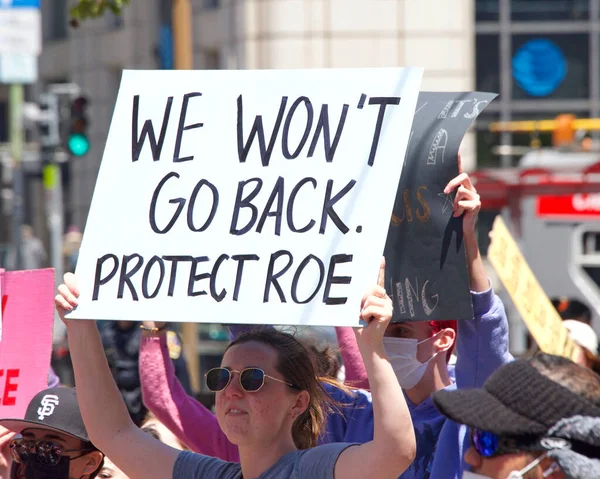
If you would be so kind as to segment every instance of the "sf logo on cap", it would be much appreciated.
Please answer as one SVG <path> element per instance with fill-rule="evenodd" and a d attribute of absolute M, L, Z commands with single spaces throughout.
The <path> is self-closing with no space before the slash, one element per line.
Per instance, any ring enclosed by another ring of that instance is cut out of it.
<path fill-rule="evenodd" d="M 41 404 L 37 411 L 39 420 L 44 420 L 44 417 L 52 415 L 56 406 L 59 405 L 59 400 L 58 396 L 54 395 L 45 395 L 42 399 L 40 404 Z"/>

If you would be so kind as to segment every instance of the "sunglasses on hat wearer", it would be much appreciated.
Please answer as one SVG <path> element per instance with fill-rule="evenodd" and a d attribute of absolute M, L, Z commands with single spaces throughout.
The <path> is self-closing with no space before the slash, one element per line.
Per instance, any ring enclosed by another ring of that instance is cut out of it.
<path fill-rule="evenodd" d="M 261 369 L 253 367 L 244 369 L 241 371 L 232 370 L 222 367 L 218 367 L 209 370 L 205 375 L 207 388 L 211 391 L 216 392 L 224 390 L 231 382 L 233 373 L 238 373 L 241 387 L 247 392 L 258 392 L 263 386 L 266 378 L 285 384 L 295 389 L 302 389 L 297 386 L 290 383 L 268 375 Z"/>
<path fill-rule="evenodd" d="M 73 452 L 84 452 L 79 456 L 71 457 L 72 460 L 83 456 L 88 453 L 95 451 L 95 448 L 77 449 L 65 450 L 62 445 L 52 441 L 44 440 L 36 440 L 21 438 L 17 438 L 10 441 L 9 447 L 13 461 L 19 464 L 27 463 L 27 462 L 33 454 L 40 463 L 48 466 L 54 466 L 58 464 L 63 454 Z"/>
<path fill-rule="evenodd" d="M 513 453 L 528 451 L 546 451 L 554 449 L 571 449 L 571 444 L 568 440 L 560 438 L 542 437 L 525 437 L 513 438 L 504 436 L 500 436 L 492 432 L 474 428 L 470 428 L 471 442 L 473 447 L 480 456 L 487 458 Z"/>

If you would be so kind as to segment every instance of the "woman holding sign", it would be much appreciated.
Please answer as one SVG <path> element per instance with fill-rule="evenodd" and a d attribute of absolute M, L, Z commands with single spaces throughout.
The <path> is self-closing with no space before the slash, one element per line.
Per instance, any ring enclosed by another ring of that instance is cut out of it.
<path fill-rule="evenodd" d="M 409 466 L 415 456 L 415 437 L 406 402 L 383 347 L 383 334 L 392 316 L 392 304 L 383 287 L 385 267 L 381 264 L 378 284 L 364 295 L 359 317 L 367 322 L 367 326 L 356 331 L 358 344 L 369 376 L 374 406 L 374 440 L 361 445 L 339 443 L 314 447 L 321 430 L 329 399 L 321 387 L 307 349 L 292 336 L 275 330 L 261 330 L 244 334 L 231 343 L 223 358 L 222 367 L 211 370 L 206 377 L 208 387 L 216 392 L 216 409 L 220 426 L 239 449 L 241 463 L 229 463 L 216 458 L 175 450 L 149 437 L 132 423 L 108 368 L 94 321 L 69 321 L 64 318 L 65 313 L 76 307 L 78 293 L 74 275 L 67 274 L 56 298 L 57 309 L 67 327 L 81 410 L 88 431 L 93 440 L 129 477 L 146 479 L 183 478 L 220 478 L 269 479 L 294 477 L 317 479 L 338 479 L 371 477 L 395 479 Z"/>
<path fill-rule="evenodd" d="M 437 390 L 457 388 L 457 380 L 464 387 L 481 386 L 491 372 L 512 358 L 508 352 L 507 318 L 501 300 L 494 294 L 480 255 L 474 226 L 481 204 L 480 199 L 468 175 L 462 171 L 459 156 L 459 175 L 448 182 L 447 192 L 455 191 L 453 215 L 463 217 L 463 229 L 474 315 L 474 320 L 462 322 L 458 330 L 460 361 L 456 368 L 448 362 L 456 340 L 456 321 L 440 321 L 390 324 L 385 332 L 384 344 L 399 382 L 405 393 L 416 435 L 417 455 L 410 467 L 401 475 L 401 479 L 425 479 L 445 476 L 448 470 L 460 476 L 463 454 L 458 445 L 466 436 L 467 440 L 461 447 L 468 450 L 468 438 L 455 423 L 449 421 L 435 409 L 431 396 Z M 164 331 L 159 323 L 146 323 L 140 350 L 140 374 L 144 401 L 179 438 L 188 444 L 193 451 L 231 461 L 239 461 L 238 447 L 228 440 L 212 412 L 186 393 L 178 382 L 171 364 Z M 343 405 L 328 414 L 326 426 L 327 434 L 321 437 L 319 443 L 346 442 L 364 443 L 373 439 L 373 406 L 368 392 L 353 388 L 351 396 L 335 385 L 322 383 L 328 394 Z M 352 328 L 337 327 L 336 331 L 345 367 L 346 384 L 369 389 L 369 381 Z M 230 325 L 233 336 L 263 325 Z M 432 470 L 434 462 L 439 470 L 434 474 Z"/>

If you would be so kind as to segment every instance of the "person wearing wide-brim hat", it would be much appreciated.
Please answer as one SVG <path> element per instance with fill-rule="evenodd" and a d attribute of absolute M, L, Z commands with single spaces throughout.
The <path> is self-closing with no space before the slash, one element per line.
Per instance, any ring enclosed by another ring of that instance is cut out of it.
<path fill-rule="evenodd" d="M 472 445 L 465 455 L 463 478 L 520 479 L 583 479 L 600 478 L 600 377 L 592 371 L 565 358 L 541 353 L 527 360 L 521 359 L 505 365 L 492 374 L 481 389 L 468 389 L 438 392 L 433 397 L 435 405 L 446 416 L 454 421 L 469 426 Z"/>
<path fill-rule="evenodd" d="M 12 478 L 43 479 L 47 478 L 60 479 L 94 479 L 102 467 L 104 456 L 91 442 L 82 419 L 75 390 L 64 387 L 56 387 L 41 391 L 30 401 L 24 418 L 10 418 L 0 419 L 1 426 L 22 436 L 11 440 L 9 446 L 13 462 Z"/>

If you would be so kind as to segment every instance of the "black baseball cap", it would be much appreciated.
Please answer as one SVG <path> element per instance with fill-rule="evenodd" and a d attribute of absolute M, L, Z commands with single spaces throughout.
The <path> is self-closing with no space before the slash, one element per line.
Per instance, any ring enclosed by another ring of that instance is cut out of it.
<path fill-rule="evenodd" d="M 0 419 L 0 426 L 17 433 L 21 432 L 27 429 L 44 429 L 72 436 L 82 441 L 91 443 L 82 418 L 75 389 L 66 387 L 54 387 L 39 392 L 29 403 L 24 419 L 16 419 L 12 418 Z"/>
<path fill-rule="evenodd" d="M 545 376 L 527 360 L 519 359 L 502 366 L 492 374 L 481 389 L 469 389 L 449 391 L 442 390 L 433 394 L 433 401 L 440 412 L 455 422 L 503 436 L 536 436 L 543 435 L 562 419 L 577 416 L 600 417 L 600 407 Z"/>

